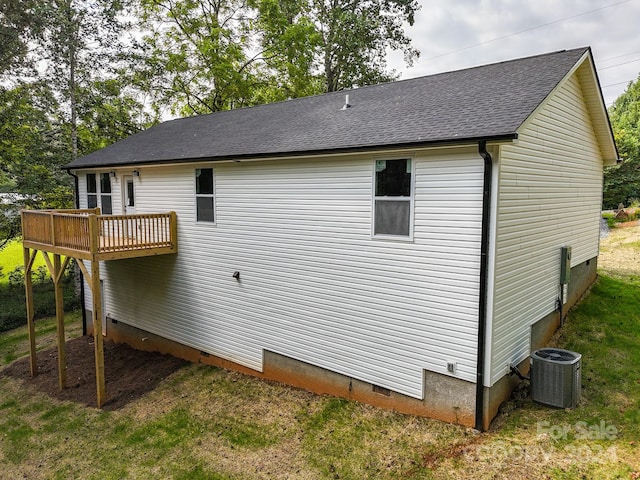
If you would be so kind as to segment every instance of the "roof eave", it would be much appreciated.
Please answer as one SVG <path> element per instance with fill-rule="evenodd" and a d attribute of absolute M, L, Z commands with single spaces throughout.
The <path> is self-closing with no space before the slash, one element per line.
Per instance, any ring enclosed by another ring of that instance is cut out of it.
<path fill-rule="evenodd" d="M 587 96 L 588 105 L 592 115 L 598 115 L 601 119 L 594 126 L 601 145 L 601 152 L 603 159 L 605 165 L 615 165 L 619 159 L 619 152 L 615 140 L 609 116 L 606 107 L 599 78 L 592 55 L 591 48 L 585 54 L 585 58 L 581 59 L 580 64 L 580 68 L 584 65 L 583 61 L 588 61 L 588 67 L 596 88 L 598 100 L 588 101 L 593 97 Z M 585 84 L 581 77 L 584 77 L 584 70 L 578 68 L 577 71 L 581 84 Z"/>
<path fill-rule="evenodd" d="M 102 163 L 98 165 L 84 164 L 74 165 L 68 164 L 61 168 L 68 171 L 74 170 L 116 168 L 159 165 L 182 164 L 186 163 L 236 161 L 261 160 L 306 157 L 314 157 L 357 153 L 380 152 L 395 150 L 407 150 L 423 148 L 453 147 L 457 146 L 476 145 L 480 142 L 494 143 L 505 143 L 517 140 L 518 136 L 517 132 L 508 133 L 486 136 L 469 137 L 456 139 L 443 139 L 427 141 L 420 141 L 378 145 L 348 147 L 328 149 L 279 152 L 251 154 L 245 154 L 182 158 L 178 159 L 142 160 L 124 163 Z"/>

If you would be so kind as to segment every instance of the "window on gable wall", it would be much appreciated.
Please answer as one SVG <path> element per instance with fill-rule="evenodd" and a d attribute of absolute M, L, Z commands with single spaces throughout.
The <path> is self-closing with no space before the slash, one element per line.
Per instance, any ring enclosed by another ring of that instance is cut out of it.
<path fill-rule="evenodd" d="M 411 213 L 412 209 L 412 164 L 411 159 L 396 159 L 392 160 L 378 160 L 375 164 L 374 224 L 374 235 L 384 235 L 410 237 L 412 233 Z"/>
<path fill-rule="evenodd" d="M 213 168 L 204 168 L 202 169 L 196 169 L 195 173 L 196 187 L 196 199 L 197 221 L 210 222 L 215 222 L 214 211 L 214 193 Z"/>

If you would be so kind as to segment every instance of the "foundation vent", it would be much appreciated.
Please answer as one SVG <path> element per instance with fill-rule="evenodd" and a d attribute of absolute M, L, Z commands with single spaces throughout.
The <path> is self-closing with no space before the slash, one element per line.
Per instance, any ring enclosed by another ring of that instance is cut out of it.
<path fill-rule="evenodd" d="M 373 385 L 373 392 L 381 394 L 386 396 L 390 396 L 391 391 L 388 389 L 377 385 Z"/>

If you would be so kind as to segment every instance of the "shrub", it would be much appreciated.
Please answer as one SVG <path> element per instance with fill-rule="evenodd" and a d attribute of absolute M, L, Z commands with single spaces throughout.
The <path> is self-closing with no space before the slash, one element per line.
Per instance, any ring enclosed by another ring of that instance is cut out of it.
<path fill-rule="evenodd" d="M 9 274 L 9 284 L 0 285 L 0 303 L 2 307 L 0 311 L 0 332 L 12 329 L 26 324 L 26 296 L 24 286 L 24 267 L 18 267 Z M 40 318 L 55 315 L 55 295 L 53 283 L 47 275 L 46 268 L 35 270 L 33 277 L 34 318 Z M 63 278 L 63 290 L 65 311 L 71 311 L 80 307 L 80 300 L 75 291 L 72 269 L 67 269 Z"/>

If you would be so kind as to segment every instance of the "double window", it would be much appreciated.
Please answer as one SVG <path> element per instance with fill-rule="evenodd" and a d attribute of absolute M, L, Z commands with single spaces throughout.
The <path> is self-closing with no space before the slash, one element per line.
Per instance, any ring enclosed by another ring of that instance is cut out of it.
<path fill-rule="evenodd" d="M 111 181 L 109 173 L 99 173 L 100 199 L 101 214 L 112 214 L 112 202 Z M 94 208 L 98 207 L 98 183 L 96 173 L 90 173 L 86 175 L 87 205 L 88 208 Z"/>
<path fill-rule="evenodd" d="M 411 159 L 395 159 L 393 160 L 379 160 L 375 162 L 374 224 L 373 231 L 374 235 L 383 235 L 403 237 L 411 237 L 413 232 L 412 225 L 412 164 Z"/>
<path fill-rule="evenodd" d="M 196 219 L 200 222 L 215 222 L 214 209 L 214 187 L 213 168 L 203 168 L 195 170 L 196 192 Z"/>

